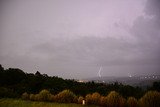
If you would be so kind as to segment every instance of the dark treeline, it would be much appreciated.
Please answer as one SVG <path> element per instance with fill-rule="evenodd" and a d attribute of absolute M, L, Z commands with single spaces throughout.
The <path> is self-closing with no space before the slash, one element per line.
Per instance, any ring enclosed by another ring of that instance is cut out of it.
<path fill-rule="evenodd" d="M 112 84 L 96 83 L 94 82 L 80 83 L 74 80 L 67 80 L 60 78 L 56 76 L 49 76 L 46 74 L 42 74 L 39 72 L 38 71 L 34 74 L 30 73 L 26 73 L 23 71 L 17 68 L 13 68 L 5 69 L 0 65 L 0 97 L 21 97 L 22 93 L 26 92 L 29 93 L 37 94 L 38 93 L 42 90 L 45 89 L 49 90 L 51 94 L 56 94 L 66 89 L 68 89 L 75 93 L 76 95 L 81 96 L 85 96 L 92 93 L 97 92 L 104 96 L 114 90 L 115 91 L 122 95 L 125 98 L 132 96 L 136 98 L 139 98 L 143 96 L 146 91 L 153 90 L 160 91 L 160 82 L 155 82 L 152 87 L 150 87 L 146 90 L 144 90 L 139 87 L 133 87 L 128 85 L 124 85 L 116 82 L 117 83 Z"/>

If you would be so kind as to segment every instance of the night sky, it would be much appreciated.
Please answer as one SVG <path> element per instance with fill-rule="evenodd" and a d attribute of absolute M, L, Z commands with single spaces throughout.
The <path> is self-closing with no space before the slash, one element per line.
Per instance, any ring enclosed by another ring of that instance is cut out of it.
<path fill-rule="evenodd" d="M 65 78 L 72 78 L 77 79 L 95 77 L 99 75 L 99 70 L 101 66 L 101 76 L 118 76 L 141 75 L 160 74 L 160 0 L 0 0 L 0 64 L 6 68 L 10 67 L 15 68 L 19 68 L 29 73 L 34 73 L 37 71 L 53 76 L 59 76 Z"/>

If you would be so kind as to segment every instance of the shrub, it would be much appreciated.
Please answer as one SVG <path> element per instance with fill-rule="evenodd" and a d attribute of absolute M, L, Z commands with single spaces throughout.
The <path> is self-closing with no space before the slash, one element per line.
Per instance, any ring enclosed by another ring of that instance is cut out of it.
<path fill-rule="evenodd" d="M 127 101 L 127 107 L 137 107 L 138 106 L 138 102 L 137 99 L 136 99 L 133 97 L 129 97 Z"/>
<path fill-rule="evenodd" d="M 126 99 L 121 96 L 119 102 L 119 107 L 123 107 L 126 106 Z"/>
<path fill-rule="evenodd" d="M 56 102 L 60 102 L 58 98 L 58 95 L 55 95 L 53 100 Z"/>
<path fill-rule="evenodd" d="M 86 102 L 86 104 L 92 104 L 92 95 L 91 94 L 87 94 L 85 98 Z"/>
<path fill-rule="evenodd" d="M 78 103 L 81 104 L 82 104 L 82 102 L 84 99 L 81 95 L 78 99 Z"/>
<path fill-rule="evenodd" d="M 5 87 L 0 87 L 0 98 L 13 98 L 18 97 L 18 94 L 17 93 L 12 90 L 14 89 L 10 89 Z M 0 83 L 0 85 L 1 85 L 1 84 Z"/>
<path fill-rule="evenodd" d="M 108 94 L 107 99 L 107 106 L 110 107 L 124 107 L 125 105 L 125 100 L 122 96 L 118 95 L 120 94 L 114 91 L 112 91 Z"/>
<path fill-rule="evenodd" d="M 37 101 L 41 101 L 39 95 L 40 94 L 35 94 L 34 96 L 34 100 Z"/>
<path fill-rule="evenodd" d="M 35 95 L 34 94 L 30 94 L 29 98 L 31 101 L 35 101 Z"/>
<path fill-rule="evenodd" d="M 85 100 L 86 98 L 86 103 L 89 104 L 100 105 L 100 101 L 101 95 L 98 93 L 96 92 L 92 94 L 87 94 Z"/>
<path fill-rule="evenodd" d="M 74 93 L 69 90 L 65 90 L 61 92 L 57 95 L 56 96 L 57 102 L 67 103 L 71 103 L 75 101 L 74 100 L 76 96 Z"/>
<path fill-rule="evenodd" d="M 45 89 L 41 91 L 40 92 L 37 96 L 37 100 L 42 101 L 48 101 L 52 98 L 49 97 L 51 97 L 51 93 L 47 90 Z"/>
<path fill-rule="evenodd" d="M 139 102 L 141 107 L 159 107 L 160 105 L 160 93 L 156 91 L 150 91 L 148 92 L 141 98 Z"/>
<path fill-rule="evenodd" d="M 101 95 L 98 93 L 96 92 L 92 94 L 91 98 L 92 104 L 98 105 L 100 101 Z"/>
<path fill-rule="evenodd" d="M 51 102 L 55 102 L 56 100 L 55 96 L 51 94 L 50 98 L 49 96 L 49 101 Z"/>
<path fill-rule="evenodd" d="M 73 98 L 73 103 L 78 103 L 78 98 L 75 94 L 74 100 Z"/>
<path fill-rule="evenodd" d="M 26 92 L 22 94 L 22 99 L 25 100 L 29 100 L 29 94 Z"/>
<path fill-rule="evenodd" d="M 107 106 L 107 97 L 101 96 L 99 103 L 101 106 Z"/>

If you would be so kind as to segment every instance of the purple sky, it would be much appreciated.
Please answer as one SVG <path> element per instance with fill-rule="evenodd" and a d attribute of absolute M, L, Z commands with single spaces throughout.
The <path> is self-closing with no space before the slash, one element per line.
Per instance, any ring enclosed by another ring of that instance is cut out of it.
<path fill-rule="evenodd" d="M 6 68 L 10 67 L 19 68 L 27 72 L 31 72 L 35 73 L 37 70 L 52 76 L 59 76 L 65 78 L 85 78 L 98 76 L 98 71 L 101 65 L 102 67 L 101 76 L 120 76 L 137 75 L 160 74 L 160 4 L 160 0 L 0 0 L 0 64 Z"/>

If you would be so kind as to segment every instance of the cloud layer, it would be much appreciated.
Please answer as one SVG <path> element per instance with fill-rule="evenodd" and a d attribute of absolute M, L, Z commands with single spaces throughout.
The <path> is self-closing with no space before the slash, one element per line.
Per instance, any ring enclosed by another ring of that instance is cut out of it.
<path fill-rule="evenodd" d="M 84 78 L 97 76 L 97 73 L 100 66 L 103 66 L 102 76 L 125 76 L 129 74 L 135 75 L 154 74 L 159 74 L 160 66 L 160 45 L 159 47 L 160 39 L 160 20 L 159 22 L 160 14 L 159 12 L 160 8 L 160 4 L 159 0 L 125 0 L 119 1 L 103 0 L 99 1 L 97 0 L 91 1 L 87 0 L 83 1 L 76 1 L 72 0 L 66 1 L 61 1 L 57 0 L 53 1 L 48 0 L 44 2 L 43 0 L 37 1 L 24 1 L 15 0 L 15 1 L 1 2 L 3 3 L 0 19 L 1 26 L 0 27 L 0 63 L 6 67 L 18 67 L 27 72 L 35 72 L 38 70 L 43 73 L 46 73 L 50 75 L 57 75 L 66 78 Z"/>

